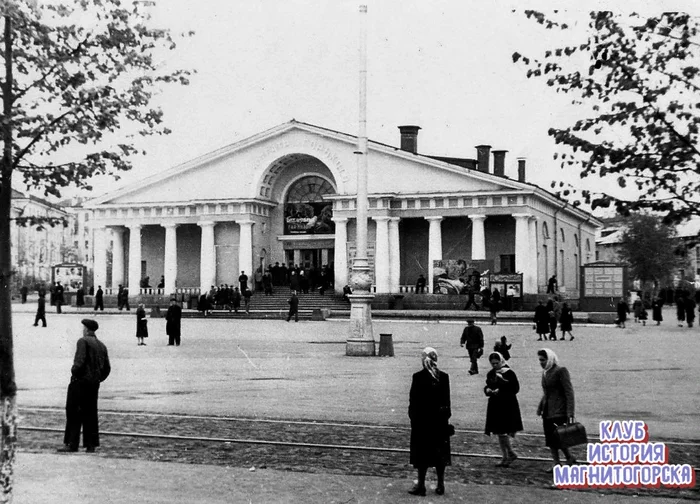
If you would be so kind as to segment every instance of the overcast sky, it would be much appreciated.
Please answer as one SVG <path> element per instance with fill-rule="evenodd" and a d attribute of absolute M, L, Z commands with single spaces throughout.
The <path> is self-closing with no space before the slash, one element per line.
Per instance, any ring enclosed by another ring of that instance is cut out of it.
<path fill-rule="evenodd" d="M 398 125 L 413 124 L 421 126 L 418 142 L 418 153 L 458 157 L 476 157 L 475 146 L 481 143 L 508 150 L 505 173 L 516 177 L 516 156 L 528 157 L 528 180 L 547 188 L 553 179 L 577 180 L 577 174 L 562 171 L 552 157 L 556 147 L 546 133 L 550 126 L 566 126 L 580 117 L 582 111 L 568 104 L 570 100 L 548 88 L 542 80 L 527 80 L 524 67 L 512 63 L 514 50 L 534 56 L 565 41 L 582 41 L 589 10 L 606 6 L 606 2 L 587 2 L 585 12 L 573 2 L 557 2 L 569 7 L 566 13 L 574 28 L 566 33 L 548 30 L 523 16 L 522 6 L 514 13 L 515 3 L 478 0 L 196 0 L 158 0 L 150 9 L 155 24 L 179 32 L 193 30 L 196 35 L 185 40 L 160 63 L 166 66 L 197 69 L 190 86 L 165 88 L 157 99 L 173 134 L 143 141 L 149 156 L 138 160 L 133 172 L 124 176 L 120 184 L 137 180 L 293 119 L 352 134 L 358 132 L 359 4 L 368 4 L 368 135 L 371 140 L 399 146 Z M 689 8 L 691 2 L 625 2 L 625 8 L 652 11 Z M 116 186 L 104 181 L 95 183 L 94 197 Z M 531 7 L 545 9 L 553 5 L 538 1 Z"/>

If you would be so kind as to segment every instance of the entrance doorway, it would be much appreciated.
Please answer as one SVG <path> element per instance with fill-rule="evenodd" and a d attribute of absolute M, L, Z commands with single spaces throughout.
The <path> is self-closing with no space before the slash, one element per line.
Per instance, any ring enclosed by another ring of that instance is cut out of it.
<path fill-rule="evenodd" d="M 286 259 L 287 265 L 297 265 L 301 268 L 306 269 L 314 268 L 315 269 L 319 269 L 329 264 L 334 261 L 334 249 L 322 248 L 324 249 L 300 249 L 286 250 Z"/>

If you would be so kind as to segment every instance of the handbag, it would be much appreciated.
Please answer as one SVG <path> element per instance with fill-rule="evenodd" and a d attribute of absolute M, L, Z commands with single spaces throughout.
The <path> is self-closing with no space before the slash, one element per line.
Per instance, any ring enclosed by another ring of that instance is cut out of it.
<path fill-rule="evenodd" d="M 558 442 L 560 447 L 566 448 L 588 443 L 585 427 L 580 422 L 575 422 L 573 423 L 556 426 L 554 436 Z"/>

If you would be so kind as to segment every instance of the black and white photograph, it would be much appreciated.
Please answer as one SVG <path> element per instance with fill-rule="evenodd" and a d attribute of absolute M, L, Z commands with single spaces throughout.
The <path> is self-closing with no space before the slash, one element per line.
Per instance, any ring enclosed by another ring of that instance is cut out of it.
<path fill-rule="evenodd" d="M 374 1 L 0 0 L 0 144 L 0 503 L 282 503 L 543 502 L 660 504 L 700 500 L 695 478 L 700 452 L 700 332 L 696 318 L 700 303 L 700 9 L 691 1 L 574 2 Z"/>

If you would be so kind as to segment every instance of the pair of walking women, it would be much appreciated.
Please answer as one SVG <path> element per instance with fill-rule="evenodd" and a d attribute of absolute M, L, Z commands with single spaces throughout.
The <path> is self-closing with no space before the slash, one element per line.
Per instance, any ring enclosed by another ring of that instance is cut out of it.
<path fill-rule="evenodd" d="M 444 477 L 446 466 L 451 465 L 450 435 L 455 431 L 449 423 L 451 409 L 449 375 L 437 368 L 438 355 L 434 348 L 428 347 L 423 350 L 421 357 L 423 369 L 414 374 L 409 397 L 409 415 L 411 426 L 410 462 L 418 471 L 418 481 L 408 493 L 423 496 L 427 493 L 425 482 L 428 468 L 435 467 L 438 481 L 435 491 L 439 496 L 445 493 Z M 489 354 L 489 361 L 492 368 L 487 374 L 484 392 L 488 399 L 485 434 L 497 434 L 502 455 L 497 467 L 509 467 L 518 457 L 512 446 L 512 439 L 523 427 L 517 396 L 520 386 L 516 375 L 499 351 Z M 551 349 L 538 350 L 538 356 L 543 372 L 542 379 L 543 395 L 537 410 L 538 416 L 542 416 L 546 444 L 550 449 L 555 466 L 560 463 L 559 450 L 563 453 L 568 464 L 575 462 L 568 449 L 560 446 L 555 435 L 556 426 L 574 421 L 574 396 L 569 374 L 567 368 L 559 366 L 556 354 Z"/>

